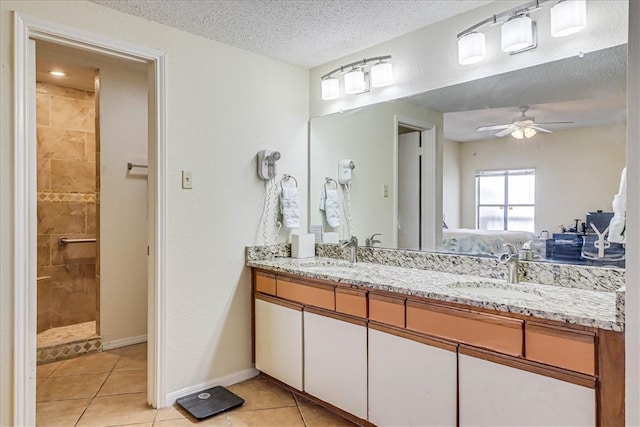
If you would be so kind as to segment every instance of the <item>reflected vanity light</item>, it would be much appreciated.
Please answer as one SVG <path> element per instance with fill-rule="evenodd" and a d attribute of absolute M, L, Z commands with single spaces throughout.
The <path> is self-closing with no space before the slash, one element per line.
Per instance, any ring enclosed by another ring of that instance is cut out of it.
<path fill-rule="evenodd" d="M 501 50 L 510 54 L 516 54 L 537 47 L 536 24 L 528 14 L 542 8 L 542 4 L 552 0 L 535 0 L 494 15 L 471 26 L 457 35 L 458 61 L 461 65 L 470 65 L 484 60 L 486 46 L 485 35 L 477 30 L 483 27 L 501 24 Z M 586 27 L 586 0 L 560 0 L 550 9 L 551 33 L 552 37 L 560 37 L 576 33 Z"/>
<path fill-rule="evenodd" d="M 67 74 L 62 71 L 55 70 L 49 71 L 49 74 L 55 77 L 65 77 L 66 75 Z"/>
<path fill-rule="evenodd" d="M 363 59 L 346 65 L 341 66 L 321 77 L 321 95 L 323 100 L 330 100 L 338 98 L 340 94 L 340 86 L 339 81 L 336 75 L 340 74 L 344 74 L 344 94 L 357 94 L 369 92 L 370 87 L 381 87 L 393 84 L 392 64 L 386 61 L 392 59 L 390 55 L 376 57 Z M 370 62 L 374 64 L 368 69 Z"/>

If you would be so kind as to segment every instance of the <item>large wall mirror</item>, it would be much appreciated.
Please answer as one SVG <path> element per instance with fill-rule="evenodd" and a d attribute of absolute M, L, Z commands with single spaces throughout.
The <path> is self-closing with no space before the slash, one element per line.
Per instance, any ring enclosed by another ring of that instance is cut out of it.
<path fill-rule="evenodd" d="M 349 224 L 363 246 L 374 233 L 379 247 L 452 252 L 474 255 L 495 255 L 505 250 L 504 243 L 512 243 L 518 250 L 532 248 L 531 259 L 582 264 L 624 266 L 624 249 L 621 245 L 608 247 L 606 256 L 588 248 L 598 236 L 591 224 L 602 233 L 612 212 L 612 199 L 619 189 L 621 173 L 626 164 L 626 44 L 615 47 L 440 89 L 402 99 L 310 119 L 310 225 L 322 225 L 325 232 L 338 232 L 343 239 L 350 233 Z M 319 205 L 325 190 L 338 188 L 341 218 L 337 227 L 331 227 Z M 337 184 L 339 161 L 352 160 L 355 167 L 350 185 Z M 503 127 L 520 121 L 521 134 L 512 135 L 515 127 Z M 522 125 L 531 118 L 535 134 Z M 345 215 L 344 203 L 350 204 L 350 211 Z"/>

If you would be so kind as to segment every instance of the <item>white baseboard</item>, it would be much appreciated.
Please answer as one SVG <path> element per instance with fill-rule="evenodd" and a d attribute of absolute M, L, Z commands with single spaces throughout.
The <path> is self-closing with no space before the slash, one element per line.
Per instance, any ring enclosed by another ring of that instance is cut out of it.
<path fill-rule="evenodd" d="M 166 397 L 166 402 L 168 406 L 173 405 L 177 399 L 195 393 L 217 386 L 229 386 L 246 380 L 254 377 L 258 375 L 259 371 L 254 368 L 236 372 L 226 376 L 208 381 L 204 383 L 199 384 L 169 393 Z"/>
<path fill-rule="evenodd" d="M 102 351 L 110 350 L 131 345 L 142 343 L 147 341 L 147 335 L 139 335 L 141 336 L 130 337 L 122 339 L 112 341 L 108 342 L 103 342 L 102 347 Z"/>

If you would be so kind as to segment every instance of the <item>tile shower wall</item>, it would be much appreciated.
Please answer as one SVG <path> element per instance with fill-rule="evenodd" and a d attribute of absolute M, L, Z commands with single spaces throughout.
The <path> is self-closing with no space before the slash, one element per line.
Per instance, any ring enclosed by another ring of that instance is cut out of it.
<path fill-rule="evenodd" d="M 97 209 L 96 172 L 95 93 L 38 82 L 36 87 L 37 129 L 37 225 L 38 229 L 37 248 L 38 278 L 49 277 L 49 280 L 38 280 L 37 313 L 37 332 L 56 327 L 96 320 L 97 303 L 96 260 L 96 243 L 71 244 L 61 247 L 57 243 L 61 237 L 74 238 L 96 238 L 96 211 Z"/>

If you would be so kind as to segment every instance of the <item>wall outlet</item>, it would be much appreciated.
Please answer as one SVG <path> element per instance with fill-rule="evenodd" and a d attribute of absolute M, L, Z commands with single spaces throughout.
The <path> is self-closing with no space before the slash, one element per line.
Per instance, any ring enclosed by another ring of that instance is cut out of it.
<path fill-rule="evenodd" d="M 182 173 L 182 188 L 185 189 L 191 189 L 193 188 L 192 177 L 192 172 L 183 170 Z"/>

